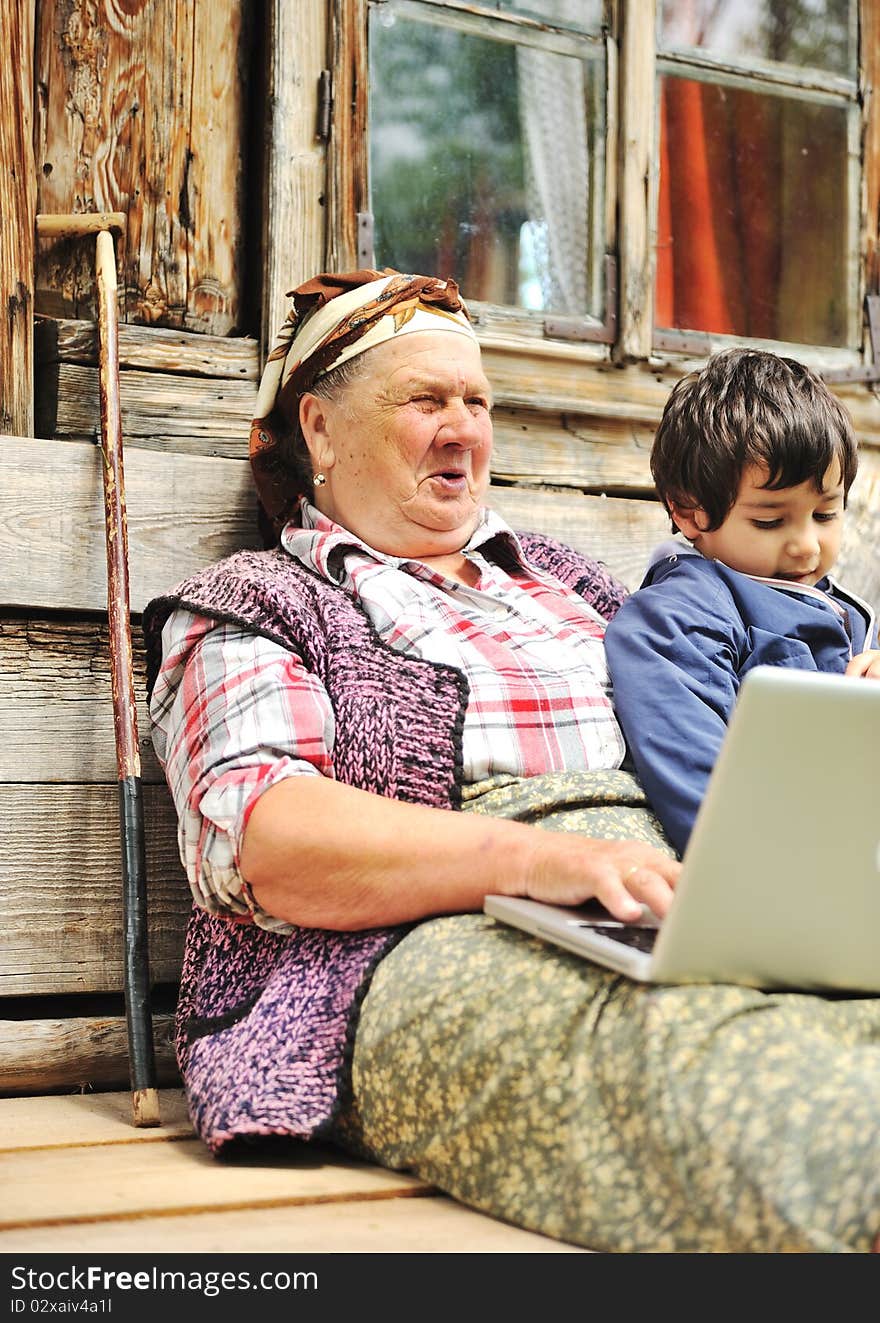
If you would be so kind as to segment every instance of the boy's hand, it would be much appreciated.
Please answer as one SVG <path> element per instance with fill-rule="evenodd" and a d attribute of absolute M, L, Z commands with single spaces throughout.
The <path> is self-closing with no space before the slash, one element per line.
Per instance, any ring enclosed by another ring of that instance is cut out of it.
<path fill-rule="evenodd" d="M 845 671 L 845 675 L 870 678 L 880 680 L 880 650 L 867 650 L 854 656 L 849 663 Z"/>

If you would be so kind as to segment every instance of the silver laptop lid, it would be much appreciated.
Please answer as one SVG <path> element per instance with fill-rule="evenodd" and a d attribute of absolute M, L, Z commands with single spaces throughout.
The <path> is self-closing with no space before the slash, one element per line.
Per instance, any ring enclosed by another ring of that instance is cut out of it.
<path fill-rule="evenodd" d="M 652 977 L 662 981 L 699 978 L 798 988 L 880 992 L 880 684 L 872 680 L 760 666 L 747 676 L 688 846 L 674 904 L 654 948 Z"/>

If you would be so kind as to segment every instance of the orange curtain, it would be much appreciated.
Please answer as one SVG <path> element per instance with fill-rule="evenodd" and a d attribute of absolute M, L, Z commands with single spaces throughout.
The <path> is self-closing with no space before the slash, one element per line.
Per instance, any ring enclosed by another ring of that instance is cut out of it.
<path fill-rule="evenodd" d="M 718 246 L 716 209 L 720 200 L 713 194 L 701 85 L 689 80 L 664 78 L 662 96 L 663 150 L 660 181 L 660 215 L 664 217 L 664 263 L 668 265 L 657 285 L 663 289 L 666 302 L 662 317 L 658 306 L 658 324 L 733 334 L 733 323 L 724 284 L 721 253 Z"/>
<path fill-rule="evenodd" d="M 670 196 L 668 128 L 666 114 L 666 88 L 664 80 L 660 103 L 660 162 L 655 283 L 655 324 L 661 327 L 670 328 L 675 327 L 674 267 L 672 246 L 673 242 L 673 227 Z"/>
<path fill-rule="evenodd" d="M 780 160 L 777 108 L 768 97 L 670 77 L 664 79 L 661 97 L 661 150 L 658 213 L 656 324 L 664 327 L 773 338 L 777 333 L 780 247 L 778 200 Z"/>

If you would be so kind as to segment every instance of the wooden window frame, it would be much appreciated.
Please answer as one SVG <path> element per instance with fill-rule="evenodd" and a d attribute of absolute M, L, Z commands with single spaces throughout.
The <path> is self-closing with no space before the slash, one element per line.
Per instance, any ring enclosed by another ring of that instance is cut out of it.
<path fill-rule="evenodd" d="M 656 0 L 611 0 L 607 55 L 608 107 L 607 247 L 616 257 L 617 308 L 613 344 L 557 340 L 511 310 L 477 307 L 480 340 L 508 353 L 589 363 L 642 364 L 661 371 L 669 364 L 674 371 L 731 341 L 732 337 L 682 337 L 678 344 L 654 328 L 655 240 L 658 178 L 657 107 L 658 64 L 669 64 L 668 52 L 659 53 Z M 330 0 L 328 61 L 332 74 L 334 114 L 329 143 L 326 198 L 328 267 L 342 269 L 363 264 L 364 251 L 357 219 L 369 211 L 368 180 L 367 32 L 369 0 Z M 860 0 L 858 95 L 860 172 L 857 252 L 853 252 L 854 309 L 851 332 L 859 349 L 835 349 L 819 345 L 785 346 L 811 363 L 844 380 L 869 377 L 873 350 L 865 308 L 866 296 L 880 294 L 880 98 L 873 92 L 880 79 L 880 0 Z M 481 5 L 449 0 L 450 8 L 480 12 Z"/>
<path fill-rule="evenodd" d="M 333 74 L 334 128 L 335 150 L 331 152 L 328 194 L 331 236 L 328 254 L 333 261 L 361 267 L 373 264 L 369 200 L 369 159 L 367 86 L 369 13 L 383 0 L 333 0 L 331 55 Z M 477 324 L 493 332 L 530 340 L 555 339 L 612 345 L 617 331 L 616 263 L 613 257 L 616 213 L 616 161 L 606 155 L 603 173 L 602 221 L 604 257 L 605 312 L 602 320 L 588 316 L 565 316 L 468 299 L 468 306 Z M 516 32 L 525 40 L 531 35 L 538 50 L 548 41 L 549 49 L 576 56 L 578 45 L 599 48 L 604 56 L 606 143 L 615 143 L 615 135 L 608 131 L 608 120 L 616 116 L 617 94 L 613 79 L 616 64 L 609 54 L 613 45 L 609 35 L 550 32 L 547 26 L 530 18 L 456 0 L 446 0 L 437 4 L 437 23 L 444 26 L 443 11 L 448 10 L 448 26 L 476 35 L 492 35 L 511 42 Z M 425 9 L 435 0 L 419 0 Z"/>
<path fill-rule="evenodd" d="M 702 354 L 726 345 L 747 342 L 765 344 L 791 355 L 818 348 L 824 357 L 835 358 L 842 353 L 849 362 L 853 346 L 859 341 L 862 327 L 861 311 L 865 295 L 859 240 L 862 227 L 859 213 L 863 167 L 861 152 L 860 94 L 857 68 L 853 77 L 759 59 L 748 60 L 735 56 L 721 56 L 699 48 L 670 45 L 664 48 L 658 31 L 655 82 L 656 123 L 655 140 L 659 146 L 660 78 L 670 76 L 756 93 L 798 100 L 810 105 L 826 105 L 846 112 L 849 233 L 846 240 L 846 346 L 833 350 L 806 342 L 790 342 L 780 339 L 761 341 L 757 337 L 681 330 L 655 323 L 653 339 L 654 347 L 674 348 L 684 344 Z"/>

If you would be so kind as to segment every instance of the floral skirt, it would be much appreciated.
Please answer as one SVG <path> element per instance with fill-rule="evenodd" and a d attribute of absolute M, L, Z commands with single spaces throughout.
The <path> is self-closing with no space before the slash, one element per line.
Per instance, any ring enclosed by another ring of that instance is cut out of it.
<path fill-rule="evenodd" d="M 362 1007 L 353 1060 L 353 1102 L 341 1124 L 340 1142 L 389 1168 L 412 1171 L 464 1203 L 524 1228 L 595 1250 L 626 1252 L 867 1252 L 880 1231 L 880 998 L 828 997 L 724 985 L 644 986 L 576 958 L 478 913 L 433 919 L 419 925 L 380 963 Z M 633 779 L 619 772 L 488 782 L 469 791 L 463 809 L 523 818 L 551 829 L 663 841 Z"/>

